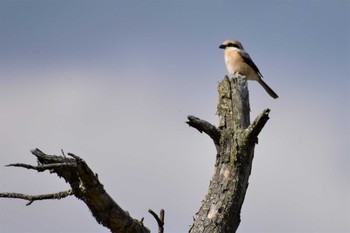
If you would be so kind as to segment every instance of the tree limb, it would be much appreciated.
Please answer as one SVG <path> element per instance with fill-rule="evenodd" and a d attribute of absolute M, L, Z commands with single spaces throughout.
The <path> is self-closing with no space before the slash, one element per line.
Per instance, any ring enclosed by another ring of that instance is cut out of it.
<path fill-rule="evenodd" d="M 150 231 L 138 220 L 134 219 L 115 202 L 104 189 L 103 185 L 99 181 L 97 176 L 88 166 L 84 160 L 74 154 L 68 153 L 71 158 L 67 158 L 62 151 L 62 156 L 52 155 L 48 155 L 38 149 L 35 149 L 30 152 L 37 157 L 38 162 L 38 166 L 35 166 L 21 163 L 11 164 L 7 166 L 20 167 L 35 170 L 39 172 L 50 170 L 51 173 L 55 173 L 60 177 L 62 177 L 70 184 L 71 188 L 69 195 L 74 195 L 80 200 L 84 201 L 97 221 L 97 222 L 110 229 L 114 233 L 149 233 Z M 15 198 L 25 199 L 30 201 L 27 205 L 36 200 L 51 199 L 55 197 L 58 199 L 68 193 L 50 194 L 33 196 L 22 194 L 1 193 L 0 197 Z"/>
<path fill-rule="evenodd" d="M 71 195 L 73 195 L 73 193 L 71 189 L 69 190 L 56 193 L 47 194 L 35 195 L 30 195 L 19 193 L 0 193 L 0 197 L 5 198 L 11 198 L 28 200 L 29 201 L 26 205 L 28 206 L 33 203 L 33 202 L 38 200 L 55 199 L 61 199 Z"/>
<path fill-rule="evenodd" d="M 270 109 L 265 109 L 249 126 L 245 131 L 243 137 L 245 137 L 247 141 L 256 141 L 257 143 L 258 136 L 261 131 L 267 122 L 269 118 L 269 115 Z"/>
<path fill-rule="evenodd" d="M 197 117 L 190 115 L 186 118 L 188 118 L 188 120 L 186 123 L 191 127 L 195 128 L 201 133 L 205 133 L 210 137 L 212 138 L 215 144 L 215 145 L 219 145 L 220 136 L 220 132 L 217 127 L 216 127 L 208 122 Z"/>
<path fill-rule="evenodd" d="M 163 233 L 164 231 L 164 210 L 162 209 L 161 208 L 159 216 L 153 211 L 150 209 L 147 211 L 156 219 L 158 226 L 158 233 Z"/>
<path fill-rule="evenodd" d="M 23 168 L 35 170 L 39 172 L 42 172 L 46 170 L 51 170 L 55 168 L 60 168 L 72 166 L 72 167 L 76 167 L 76 164 L 74 163 L 56 163 L 44 165 L 39 164 L 38 166 L 29 165 L 29 164 L 20 163 L 16 163 L 14 164 L 9 164 L 5 166 L 8 167 L 21 167 Z"/>

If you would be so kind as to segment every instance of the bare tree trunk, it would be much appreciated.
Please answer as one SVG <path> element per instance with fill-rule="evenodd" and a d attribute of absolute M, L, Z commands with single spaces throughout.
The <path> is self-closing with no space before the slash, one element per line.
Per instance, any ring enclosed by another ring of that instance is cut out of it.
<path fill-rule="evenodd" d="M 204 132 L 212 138 L 216 146 L 217 152 L 214 174 L 210 182 L 209 188 L 201 207 L 195 217 L 190 233 L 229 233 L 236 232 L 240 222 L 240 215 L 241 209 L 248 186 L 248 181 L 251 171 L 254 154 L 254 148 L 257 141 L 257 137 L 260 132 L 269 118 L 268 116 L 269 108 L 263 111 L 252 124 L 250 124 L 249 107 L 249 97 L 246 78 L 236 73 L 232 79 L 226 77 L 218 85 L 219 100 L 218 107 L 218 113 L 220 120 L 219 127 L 217 128 L 209 123 L 192 116 L 188 117 L 189 121 L 186 123 L 202 132 Z"/>
<path fill-rule="evenodd" d="M 208 192 L 199 211 L 196 215 L 189 233 L 228 233 L 235 232 L 240 222 L 240 212 L 248 185 L 248 179 L 251 171 L 254 149 L 257 137 L 269 118 L 269 108 L 263 111 L 252 124 L 250 124 L 249 113 L 249 98 L 246 78 L 236 73 L 232 79 L 225 77 L 218 87 L 219 96 L 218 113 L 221 121 L 218 128 L 205 121 L 193 116 L 188 116 L 188 124 L 201 132 L 204 132 L 212 138 L 217 150 L 217 154 L 215 166 L 215 172 L 211 180 Z M 62 150 L 62 156 L 48 155 L 36 148 L 32 153 L 38 160 L 38 166 L 20 163 L 7 165 L 35 170 L 41 172 L 48 170 L 52 173 L 56 173 L 59 177 L 63 177 L 71 186 L 69 190 L 55 193 L 38 195 L 30 195 L 18 193 L 0 193 L 0 198 L 16 198 L 28 200 L 27 206 L 38 200 L 51 199 L 60 199 L 72 195 L 85 202 L 98 223 L 108 228 L 115 233 L 150 233 L 141 221 L 134 219 L 114 201 L 104 189 L 97 176 L 80 157 L 68 152 L 68 159 Z M 159 228 L 157 232 L 164 233 L 164 210 L 161 210 L 158 217 L 152 210 L 148 210 L 156 219 Z"/>

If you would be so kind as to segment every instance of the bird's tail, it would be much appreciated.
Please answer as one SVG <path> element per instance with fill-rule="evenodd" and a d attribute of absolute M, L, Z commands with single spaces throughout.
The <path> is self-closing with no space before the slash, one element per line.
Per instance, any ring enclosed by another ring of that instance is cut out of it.
<path fill-rule="evenodd" d="M 278 95 L 265 83 L 262 79 L 261 77 L 258 81 L 261 85 L 271 97 L 275 99 L 278 98 Z"/>

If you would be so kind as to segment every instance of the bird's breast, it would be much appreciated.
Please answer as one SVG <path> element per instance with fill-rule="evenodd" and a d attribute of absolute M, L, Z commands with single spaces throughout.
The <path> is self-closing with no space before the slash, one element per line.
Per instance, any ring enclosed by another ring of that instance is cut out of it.
<path fill-rule="evenodd" d="M 236 72 L 238 72 L 243 75 L 244 75 L 250 80 L 257 80 L 260 78 L 253 68 L 248 65 L 236 50 L 232 50 L 234 51 L 225 51 L 225 61 L 228 72 L 231 75 Z"/>

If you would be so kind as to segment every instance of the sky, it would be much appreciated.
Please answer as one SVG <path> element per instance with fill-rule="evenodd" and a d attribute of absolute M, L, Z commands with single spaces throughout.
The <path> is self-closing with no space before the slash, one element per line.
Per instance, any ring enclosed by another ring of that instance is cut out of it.
<path fill-rule="evenodd" d="M 48 172 L 38 173 L 23 169 L 2 167 L 7 164 L 17 162 L 36 164 L 35 157 L 30 154 L 30 149 L 38 148 L 49 154 L 60 154 L 62 150 L 80 155 L 98 175 L 106 190 L 122 208 L 138 219 L 145 217 L 144 223 L 153 232 L 157 231 L 156 222 L 147 211 L 165 209 L 165 230 L 169 233 L 187 232 L 195 214 L 199 209 L 213 174 L 216 151 L 211 139 L 185 124 L 187 115 L 195 115 L 218 126 L 217 105 L 217 85 L 227 73 L 222 50 L 217 48 L 225 39 L 237 39 L 241 41 L 268 83 L 280 97 L 274 101 L 257 82 L 249 82 L 251 113 L 252 120 L 266 108 L 271 108 L 269 120 L 260 134 L 246 196 L 237 233 L 349 233 L 349 146 L 350 142 L 349 107 L 349 2 L 340 0 L 238 1 L 142 1 L 38 0 L 0 0 L 0 192 L 20 192 L 30 194 L 50 193 L 70 189 L 64 180 Z M 110 232 L 95 221 L 85 204 L 73 197 L 60 200 L 38 201 L 29 206 L 22 200 L 0 199 L 0 231 L 5 233 L 79 233 Z"/>

